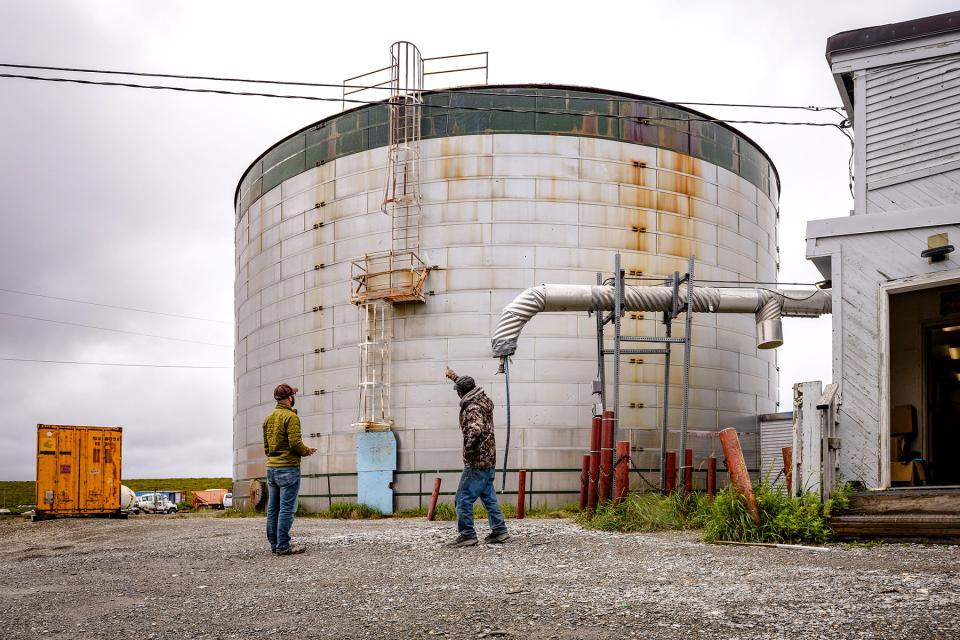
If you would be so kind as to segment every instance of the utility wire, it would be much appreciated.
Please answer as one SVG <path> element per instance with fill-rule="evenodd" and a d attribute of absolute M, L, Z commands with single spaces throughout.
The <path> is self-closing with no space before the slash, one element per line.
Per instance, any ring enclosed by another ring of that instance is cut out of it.
<path fill-rule="evenodd" d="M 705 122 L 736 124 L 829 127 L 841 129 L 847 125 L 840 123 L 789 121 L 737 120 L 716 118 L 649 116 L 641 116 L 568 111 L 497 107 L 435 105 L 424 103 L 420 107 L 438 110 L 519 113 L 523 114 L 593 116 L 604 118 L 622 120 L 634 120 L 642 123 L 650 121 Z M 383 104 L 383 101 L 374 101 L 346 98 L 234 91 L 206 88 L 194 88 L 163 85 L 147 85 L 134 83 L 86 80 L 73 78 L 49 77 L 0 73 L 0 78 L 11 78 L 50 82 L 67 83 L 96 86 L 107 86 L 195 93 L 283 99 L 295 99 L 326 102 L 336 102 L 366 105 Z"/>
<path fill-rule="evenodd" d="M 48 299 L 95 306 L 136 312 L 159 315 L 163 316 L 232 325 L 233 321 L 227 321 L 209 318 L 194 316 L 169 313 L 157 311 L 88 301 L 54 296 L 24 291 L 5 288 L 0 288 L 0 292 L 3 292 Z"/>
<path fill-rule="evenodd" d="M 39 363 L 69 364 L 78 365 L 105 366 L 130 367 L 155 368 L 194 369 L 232 369 L 232 366 L 179 365 L 150 364 L 144 363 L 124 363 L 102 362 L 53 360 L 4 357 L 0 357 L 0 361 Z"/>
<path fill-rule="evenodd" d="M 80 73 L 191 80 L 313 87 L 320 88 L 331 88 L 391 91 L 393 88 L 389 86 L 322 83 L 314 82 L 257 79 L 142 72 L 81 68 L 4 63 L 0 63 L 0 67 L 11 68 Z M 786 110 L 829 111 L 839 112 L 843 107 L 736 103 L 656 100 L 623 97 L 575 96 L 577 101 L 591 101 L 663 104 L 679 104 L 697 106 L 782 109 Z M 567 96 L 550 96 L 479 89 L 458 89 L 456 94 L 544 98 L 562 98 Z M 400 90 L 409 91 L 405 88 Z"/>
<path fill-rule="evenodd" d="M 56 320 L 2 311 L 0 311 L 0 316 L 6 316 L 43 322 L 93 329 L 112 332 L 174 341 L 227 348 L 232 348 L 233 345 L 222 344 L 160 335 L 110 328 L 94 325 L 65 321 Z"/>

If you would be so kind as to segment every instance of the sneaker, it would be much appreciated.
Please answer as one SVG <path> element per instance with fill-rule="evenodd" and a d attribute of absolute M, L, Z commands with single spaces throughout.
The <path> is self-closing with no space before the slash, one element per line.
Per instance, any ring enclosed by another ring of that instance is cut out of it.
<path fill-rule="evenodd" d="M 301 546 L 293 546 L 283 549 L 278 549 L 274 551 L 274 555 L 281 556 L 292 555 L 297 554 L 301 554 L 305 552 L 305 548 Z"/>
<path fill-rule="evenodd" d="M 447 547 L 457 548 L 474 546 L 478 544 L 478 539 L 475 537 L 466 537 L 461 535 L 454 540 L 446 544 Z"/>
<path fill-rule="evenodd" d="M 484 544 L 497 544 L 505 542 L 511 538 L 510 534 L 506 530 L 499 532 L 492 532 L 484 538 Z"/>

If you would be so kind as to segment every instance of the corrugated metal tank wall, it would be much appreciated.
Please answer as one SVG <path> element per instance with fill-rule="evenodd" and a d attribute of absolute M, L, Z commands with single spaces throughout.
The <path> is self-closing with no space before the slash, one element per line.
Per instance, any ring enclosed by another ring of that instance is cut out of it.
<path fill-rule="evenodd" d="M 504 305 L 524 288 L 544 282 L 594 284 L 596 271 L 612 271 L 614 252 L 621 251 L 627 274 L 645 278 L 686 270 L 686 256 L 693 253 L 699 280 L 776 281 L 776 176 L 766 163 L 764 180 L 752 180 L 701 158 L 660 132 L 653 145 L 564 130 L 561 135 L 504 132 L 457 136 L 455 122 L 447 122 L 447 136 L 427 126 L 422 144 L 422 258 L 430 266 L 427 303 L 396 305 L 393 348 L 393 406 L 401 471 L 427 471 L 427 475 L 399 474 L 394 488 L 402 495 L 428 489 L 435 470 L 459 468 L 461 439 L 457 424 L 457 397 L 443 375 L 445 365 L 475 377 L 496 402 L 497 442 L 502 460 L 505 420 L 503 379 L 490 355 L 490 333 Z M 350 260 L 390 246 L 390 220 L 380 211 L 386 154 L 372 113 L 365 148 L 342 156 L 332 143 L 317 145 L 331 159 L 310 161 L 310 130 L 281 143 L 253 165 L 238 190 L 235 480 L 264 476 L 260 422 L 273 405 L 272 390 L 281 380 L 302 388 L 297 403 L 307 440 L 321 454 L 304 460 L 303 474 L 351 473 L 355 467 L 353 434 L 358 400 L 358 312 L 350 302 Z M 589 438 L 591 382 L 597 375 L 595 321 L 584 314 L 541 314 L 526 327 L 511 369 L 513 420 L 510 465 L 534 469 L 577 469 Z M 753 317 L 700 314 L 694 317 L 689 424 L 698 467 L 704 455 L 720 449 L 714 438 L 698 436 L 776 409 L 777 379 L 774 353 L 756 351 Z M 657 447 L 663 364 L 655 355 L 639 361 L 624 357 L 621 422 L 636 447 Z M 325 508 L 329 495 L 356 493 L 353 476 L 305 477 L 301 490 L 307 508 Z M 577 473 L 535 473 L 535 503 L 572 501 L 576 495 L 538 493 L 579 489 Z M 652 314 L 628 314 L 623 325 L 626 334 L 651 335 L 663 330 Z M 656 450 L 633 454 L 638 467 L 656 467 Z M 672 394 L 671 424 L 679 425 L 679 389 Z M 759 444 L 754 433 L 744 443 L 753 457 Z M 417 497 L 401 496 L 399 507 L 419 504 Z M 258 195 L 256 183 L 269 187 L 271 170 L 277 184 Z M 681 381 L 679 366 L 671 382 Z"/>

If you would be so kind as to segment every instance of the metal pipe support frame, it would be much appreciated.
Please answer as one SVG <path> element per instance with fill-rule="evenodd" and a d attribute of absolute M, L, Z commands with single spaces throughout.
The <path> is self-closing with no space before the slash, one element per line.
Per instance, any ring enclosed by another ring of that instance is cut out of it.
<path fill-rule="evenodd" d="M 783 344 L 782 317 L 817 317 L 831 312 L 831 292 L 823 290 L 778 290 L 758 288 L 725 288 L 694 286 L 691 293 L 683 288 L 677 293 L 685 306 L 690 295 L 693 303 L 687 307 L 694 312 L 719 313 L 751 313 L 755 315 L 757 331 L 757 346 L 761 349 L 777 348 Z M 614 311 L 618 303 L 615 287 L 603 285 L 580 285 L 544 284 L 527 289 L 504 308 L 492 337 L 492 353 L 494 357 L 505 358 L 516 352 L 519 335 L 527 322 L 540 312 Z M 640 311 L 663 312 L 672 310 L 674 292 L 671 286 L 625 286 L 623 293 L 622 311 Z"/>

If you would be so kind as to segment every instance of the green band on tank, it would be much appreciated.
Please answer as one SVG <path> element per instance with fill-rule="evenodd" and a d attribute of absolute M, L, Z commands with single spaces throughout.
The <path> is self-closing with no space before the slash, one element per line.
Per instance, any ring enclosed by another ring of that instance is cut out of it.
<path fill-rule="evenodd" d="M 633 95 L 564 87 L 523 86 L 476 86 L 461 90 L 446 90 L 425 94 L 422 115 L 422 139 L 428 139 L 464 135 L 505 133 L 578 136 L 601 138 L 661 148 L 688 155 L 724 168 L 746 179 L 774 201 L 778 200 L 779 180 L 775 168 L 761 149 L 737 130 L 723 123 L 699 121 L 710 116 L 679 106 Z M 253 201 L 285 180 L 314 167 L 347 155 L 386 146 L 388 142 L 388 116 L 386 104 L 363 106 L 329 117 L 291 135 L 269 149 L 247 169 L 236 190 L 235 205 L 238 219 Z M 486 111 L 477 109 L 508 109 L 512 111 Z"/>

